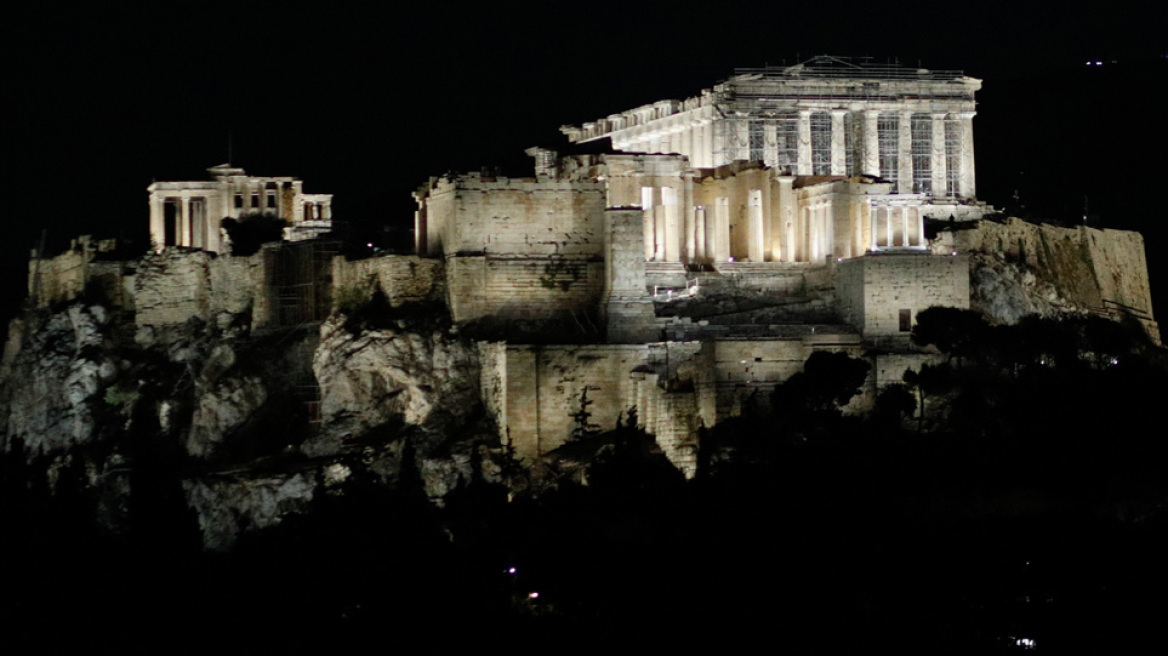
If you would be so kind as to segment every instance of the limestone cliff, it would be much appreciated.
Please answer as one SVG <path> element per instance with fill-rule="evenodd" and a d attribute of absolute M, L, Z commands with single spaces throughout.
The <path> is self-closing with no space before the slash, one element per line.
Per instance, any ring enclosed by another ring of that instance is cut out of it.
<path fill-rule="evenodd" d="M 1139 321 L 1154 340 L 1159 341 L 1159 329 L 1153 318 L 1150 290 L 1143 239 L 1139 233 L 1086 227 L 1065 228 L 1046 224 L 1035 224 L 1012 218 L 1002 222 L 982 220 L 969 229 L 944 230 L 931 245 L 935 253 L 957 252 L 971 254 L 971 304 L 1000 322 L 1013 323 L 1029 312 L 1045 316 L 1091 313 L 1114 317 L 1129 316 Z"/>
<path fill-rule="evenodd" d="M 436 499 L 471 479 L 502 480 L 497 436 L 481 406 L 477 346 L 448 329 L 431 325 L 410 329 L 405 318 L 381 327 L 355 327 L 341 315 L 314 326 L 249 332 L 246 321 L 231 316 L 209 323 L 198 318 L 144 331 L 131 312 L 79 300 L 67 305 L 30 310 L 11 325 L 0 375 L 0 449 L 10 457 L 20 457 L 44 474 L 51 489 L 67 484 L 85 490 L 103 524 L 116 533 L 149 518 L 133 517 L 131 498 L 154 490 L 137 489 L 139 467 L 164 472 L 193 515 L 206 548 L 228 549 L 244 531 L 276 525 L 288 514 L 305 511 L 316 496 L 337 490 L 340 483 L 355 475 L 377 485 L 396 485 L 408 471 L 416 473 L 429 496 Z"/>

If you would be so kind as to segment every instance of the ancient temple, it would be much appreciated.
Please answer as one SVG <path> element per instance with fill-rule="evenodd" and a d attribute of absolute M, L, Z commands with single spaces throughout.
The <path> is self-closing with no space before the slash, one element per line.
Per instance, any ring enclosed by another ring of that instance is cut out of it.
<path fill-rule="evenodd" d="M 828 257 L 848 257 L 887 248 L 924 248 L 923 221 L 927 217 L 964 219 L 981 217 L 985 208 L 976 202 L 972 120 L 980 81 L 956 71 L 921 69 L 822 56 L 794 66 L 741 69 L 725 81 L 686 101 L 662 100 L 577 126 L 560 128 L 573 144 L 609 139 L 615 152 L 682 155 L 676 182 L 641 186 L 639 198 L 618 200 L 641 205 L 653 218 L 646 228 L 646 257 L 653 261 L 821 262 Z M 747 161 L 766 169 L 768 174 L 737 193 L 718 181 L 733 177 L 723 169 Z"/>
<path fill-rule="evenodd" d="M 212 179 L 203 181 L 155 182 L 148 187 L 150 214 L 150 237 L 157 251 L 172 246 L 196 248 L 217 252 L 225 250 L 220 222 L 225 218 L 237 219 L 251 215 L 270 215 L 286 221 L 285 240 L 308 239 L 329 232 L 332 224 L 331 204 L 332 194 L 303 194 L 303 182 L 293 177 L 262 177 L 248 176 L 243 169 L 224 164 L 207 169 Z"/>

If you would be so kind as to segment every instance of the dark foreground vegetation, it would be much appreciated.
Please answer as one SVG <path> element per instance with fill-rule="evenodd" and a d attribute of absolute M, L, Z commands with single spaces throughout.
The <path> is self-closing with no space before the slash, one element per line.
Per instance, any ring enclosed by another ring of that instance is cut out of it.
<path fill-rule="evenodd" d="M 1014 327 L 988 327 L 967 312 L 922 313 L 917 337 L 942 349 L 947 357 L 881 394 L 876 412 L 862 419 L 839 411 L 863 378 L 864 364 L 841 356 L 819 356 L 766 403 L 704 435 L 699 477 L 686 482 L 638 431 L 626 429 L 598 437 L 608 444 L 589 466 L 587 487 L 544 471 L 542 494 L 508 497 L 508 490 L 482 483 L 454 492 L 440 509 L 423 496 L 418 475 L 407 472 L 399 489 L 386 489 L 356 470 L 339 495 L 319 495 L 313 511 L 247 537 L 229 554 L 205 554 L 164 451 L 143 448 L 134 471 L 131 532 L 111 537 L 92 527 L 93 501 L 83 487 L 64 485 L 50 498 L 41 471 L 9 459 L 2 464 L 3 600 L 7 635 L 29 639 L 37 652 L 103 647 L 122 653 L 309 651 L 358 645 L 366 649 L 446 652 L 454 646 L 568 652 L 605 648 L 691 646 L 801 653 L 866 653 L 879 644 L 903 653 L 997 653 L 1033 648 L 1042 653 L 1163 653 L 1168 536 L 1168 373 L 1162 352 L 1110 321 L 1030 321 Z"/>

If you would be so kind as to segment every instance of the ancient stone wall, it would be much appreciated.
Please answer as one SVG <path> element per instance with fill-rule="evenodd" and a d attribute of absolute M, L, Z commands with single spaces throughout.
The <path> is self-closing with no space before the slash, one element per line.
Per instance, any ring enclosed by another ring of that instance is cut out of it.
<path fill-rule="evenodd" d="M 499 258 L 483 256 L 448 257 L 446 264 L 447 295 L 452 316 L 457 323 L 487 318 L 510 320 L 537 320 L 554 318 L 568 314 L 580 316 L 595 313 L 603 288 L 604 261 L 565 257 Z"/>
<path fill-rule="evenodd" d="M 968 260 L 965 256 L 883 253 L 845 260 L 838 265 L 837 294 L 841 314 L 847 322 L 859 329 L 868 341 L 906 342 L 918 312 L 932 306 L 969 308 L 969 287 Z"/>
<path fill-rule="evenodd" d="M 68 250 L 52 258 L 37 258 L 35 252 L 29 262 L 28 289 L 29 299 L 38 307 L 47 307 L 54 303 L 71 301 L 80 297 L 90 288 L 103 296 L 102 300 L 121 307 L 129 307 L 133 303 L 124 290 L 123 277 L 132 272 L 132 263 L 110 260 L 96 260 L 99 253 L 115 250 L 116 244 L 114 240 L 93 241 L 90 236 L 84 235 L 72 241 Z"/>
<path fill-rule="evenodd" d="M 219 257 L 207 251 L 171 248 L 159 253 L 149 254 L 140 261 L 133 285 L 137 325 L 156 327 L 181 324 L 194 317 L 210 322 L 218 313 L 243 314 L 251 311 L 253 328 L 268 323 L 270 302 L 268 286 L 275 248 L 266 247 L 251 257 Z"/>
<path fill-rule="evenodd" d="M 507 444 L 508 440 L 507 407 L 507 344 L 503 342 L 483 342 L 478 342 L 478 354 L 480 366 L 480 391 L 484 409 L 494 420 L 499 432 L 500 443 Z"/>
<path fill-rule="evenodd" d="M 603 211 L 605 207 L 605 191 L 603 183 L 581 181 L 492 178 L 473 173 L 436 181 L 428 193 L 425 217 L 430 253 L 451 255 L 461 253 L 520 254 L 530 256 L 601 256 L 603 247 Z"/>
<path fill-rule="evenodd" d="M 795 339 L 729 340 L 704 343 L 702 357 L 695 363 L 699 412 L 704 425 L 711 426 L 728 418 L 739 415 L 753 404 L 762 409 L 769 407 L 770 396 L 776 386 L 802 370 L 804 363 L 813 352 L 819 350 L 844 352 L 854 357 L 860 357 L 862 350 L 859 336 L 850 334 L 814 334 Z"/>
<path fill-rule="evenodd" d="M 607 431 L 615 428 L 618 420 L 626 418 L 636 399 L 635 388 L 629 373 L 645 361 L 649 347 L 641 345 L 532 346 L 509 345 L 506 349 L 506 375 L 505 398 L 508 434 L 519 458 L 529 462 L 564 444 L 573 435 L 573 430 L 592 427 L 596 430 Z M 590 415 L 585 419 L 579 414 L 583 408 Z"/>
<path fill-rule="evenodd" d="M 644 212 L 636 209 L 618 209 L 608 209 L 605 214 L 605 241 L 606 245 L 604 309 L 608 341 L 616 343 L 637 343 L 653 340 L 658 332 L 652 300 L 646 289 L 646 264 L 644 258 L 644 237 L 643 228 Z"/>
<path fill-rule="evenodd" d="M 406 302 L 443 301 L 445 293 L 445 280 L 442 259 L 414 256 L 389 255 L 349 262 L 344 256 L 334 257 L 332 265 L 332 282 L 335 290 L 371 290 L 375 286 L 380 288 L 394 307 Z"/>

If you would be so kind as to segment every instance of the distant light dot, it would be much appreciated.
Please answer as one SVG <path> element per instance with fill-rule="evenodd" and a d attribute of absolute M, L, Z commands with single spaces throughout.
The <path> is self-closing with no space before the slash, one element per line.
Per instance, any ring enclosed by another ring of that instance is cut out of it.
<path fill-rule="evenodd" d="M 518 570 L 514 567 L 510 567 L 506 570 L 508 574 L 515 574 Z"/>
<path fill-rule="evenodd" d="M 366 244 L 368 248 L 373 248 L 373 244 L 371 242 Z"/>
<path fill-rule="evenodd" d="M 535 599 L 539 598 L 539 593 L 534 591 L 529 593 L 529 598 L 531 599 Z"/>

